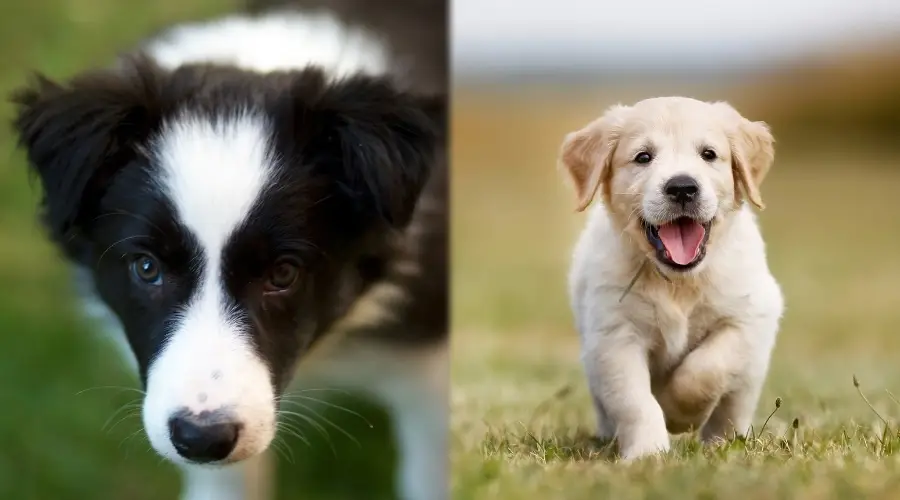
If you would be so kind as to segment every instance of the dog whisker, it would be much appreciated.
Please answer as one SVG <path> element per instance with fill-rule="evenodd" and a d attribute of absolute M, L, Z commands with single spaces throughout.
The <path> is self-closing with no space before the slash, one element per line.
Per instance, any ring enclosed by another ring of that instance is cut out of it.
<path fill-rule="evenodd" d="M 128 441 L 138 435 L 142 433 L 143 433 L 144 429 L 140 428 L 135 431 L 131 433 L 122 440 L 119 444 L 119 450 Z M 153 452 L 152 447 L 146 451 Z"/>
<path fill-rule="evenodd" d="M 307 446 L 312 447 L 310 442 L 296 426 L 294 426 L 287 422 L 278 422 L 275 428 L 279 430 L 283 429 L 290 435 L 296 437 L 305 443 Z"/>
<path fill-rule="evenodd" d="M 133 387 L 117 386 L 95 386 L 77 392 L 75 395 L 79 396 L 93 390 L 106 389 L 116 389 L 122 391 L 131 391 L 136 392 L 142 395 L 146 395 L 145 391 Z"/>
<path fill-rule="evenodd" d="M 323 415 L 315 413 L 312 409 L 305 405 L 296 401 L 292 401 L 289 403 L 295 404 L 307 410 L 312 412 L 319 418 L 324 422 L 340 432 L 353 441 L 357 446 L 361 447 L 361 443 L 353 436 L 348 432 Z"/>
<path fill-rule="evenodd" d="M 310 207 L 314 207 L 332 198 L 334 196 L 331 194 L 324 196 L 319 199 L 311 204 Z"/>
<path fill-rule="evenodd" d="M 293 453 L 289 445 L 287 445 L 284 441 L 280 441 L 276 436 L 276 439 L 272 441 L 271 446 L 275 451 L 277 456 L 281 456 L 291 464 L 294 465 L 294 458 Z"/>
<path fill-rule="evenodd" d="M 342 389 L 330 388 L 310 388 L 306 389 L 303 389 L 283 394 L 274 398 L 275 403 L 279 403 L 291 400 L 298 397 L 303 394 L 313 392 L 333 392 L 345 395 L 350 395 L 350 392 Z"/>
<path fill-rule="evenodd" d="M 108 425 L 118 416 L 124 411 L 126 415 L 114 425 L 108 428 L 106 432 L 111 432 L 115 426 L 119 424 L 122 421 L 135 414 L 134 410 L 141 407 L 141 403 L 140 400 L 135 400 L 121 406 L 109 417 L 101 428 L 101 431 L 107 428 Z"/>
<path fill-rule="evenodd" d="M 96 221 L 102 218 L 117 215 L 131 217 L 137 220 L 145 223 L 163 235 L 166 235 L 166 232 L 162 230 L 159 226 L 155 224 L 147 218 L 133 213 L 122 210 L 118 210 L 110 212 L 99 215 L 92 220 Z"/>
<path fill-rule="evenodd" d="M 311 417 L 300 413 L 286 410 L 280 410 L 278 415 L 285 415 L 297 417 L 307 422 L 315 428 L 325 438 L 336 457 L 337 453 L 330 436 L 325 428 Z"/>
<path fill-rule="evenodd" d="M 105 431 L 110 434 L 118 425 L 132 417 L 140 417 L 140 410 L 132 409 L 128 411 L 119 419 L 111 426 Z"/>
<path fill-rule="evenodd" d="M 283 394 L 281 397 L 291 397 L 300 394 L 311 392 L 335 392 L 347 395 L 352 394 L 348 391 L 343 389 L 333 388 L 305 388 L 307 389 L 302 389 L 288 393 Z"/>
<path fill-rule="evenodd" d="M 272 445 L 275 450 L 290 463 L 293 464 L 295 459 L 294 453 L 292 448 L 284 436 L 285 432 L 292 436 L 296 437 L 304 442 L 307 446 L 311 446 L 309 441 L 298 429 L 283 421 L 276 422 L 276 435 L 272 442 Z M 279 433 L 278 431 L 283 429 L 286 431 Z"/>
<path fill-rule="evenodd" d="M 95 267 L 99 267 L 101 262 L 104 257 L 108 252 L 110 250 L 117 245 L 124 242 L 132 239 L 143 238 L 152 238 L 148 235 L 133 235 L 121 239 L 115 242 L 110 245 L 102 252 L 95 265 Z"/>
<path fill-rule="evenodd" d="M 316 398 L 313 398 L 308 396 L 296 395 L 295 397 L 311 401 L 333 408 L 340 410 L 355 416 L 359 418 L 365 422 L 370 428 L 374 428 L 373 424 L 361 414 L 355 411 L 345 407 Z M 288 401 L 292 402 L 296 403 L 296 401 Z"/>

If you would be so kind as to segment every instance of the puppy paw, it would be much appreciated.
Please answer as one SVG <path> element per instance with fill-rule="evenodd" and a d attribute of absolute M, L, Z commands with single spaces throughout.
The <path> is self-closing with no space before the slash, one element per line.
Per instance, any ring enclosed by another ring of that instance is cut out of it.
<path fill-rule="evenodd" d="M 670 450 L 670 440 L 669 435 L 664 425 L 654 425 L 652 426 L 645 426 L 633 430 L 627 435 L 620 435 L 618 438 L 620 459 L 625 462 L 629 462 L 634 460 L 667 452 Z"/>
<path fill-rule="evenodd" d="M 682 365 L 673 374 L 670 380 L 656 397 L 665 415 L 667 428 L 673 433 L 680 433 L 700 429 L 708 419 L 721 398 L 727 382 L 725 375 L 717 371 L 696 369 L 700 367 Z"/>
<path fill-rule="evenodd" d="M 711 446 L 719 446 L 730 442 L 734 439 L 739 439 L 744 437 L 734 433 L 732 436 L 726 435 L 724 432 L 720 434 L 709 434 L 708 428 L 704 428 L 701 434 L 701 440 L 704 445 Z"/>
<path fill-rule="evenodd" d="M 668 390 L 660 394 L 658 401 L 665 415 L 666 428 L 670 434 L 681 434 L 695 431 L 701 428 L 707 420 L 712 411 L 714 402 L 706 403 L 708 402 L 696 399 L 687 401 L 673 397 L 672 393 Z"/>
<path fill-rule="evenodd" d="M 701 415 L 696 418 L 681 418 L 677 420 L 667 415 L 666 424 L 667 431 L 671 434 L 677 434 L 690 433 L 696 431 L 703 423 L 703 419 Z"/>

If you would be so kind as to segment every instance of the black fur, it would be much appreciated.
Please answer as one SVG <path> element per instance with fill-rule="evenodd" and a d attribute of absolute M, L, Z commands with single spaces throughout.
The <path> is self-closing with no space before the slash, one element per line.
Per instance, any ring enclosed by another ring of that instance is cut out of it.
<path fill-rule="evenodd" d="M 409 228 L 398 237 L 387 259 L 372 259 L 371 272 L 406 291 L 406 296 L 386 306 L 393 310 L 389 320 L 360 327 L 356 334 L 389 342 L 399 347 L 415 347 L 445 340 L 448 334 L 449 246 L 448 206 L 449 192 L 445 137 L 443 135 L 428 184 L 420 195 L 418 205 Z M 444 0 L 280 0 L 246 0 L 248 11 L 262 13 L 277 7 L 308 11 L 326 9 L 347 23 L 359 26 L 383 36 L 391 47 L 392 59 L 406 86 L 420 92 L 435 92 L 441 97 L 432 100 L 428 108 L 441 133 L 447 130 L 446 100 L 449 78 L 449 3 Z M 422 271 L 414 276 L 397 271 L 398 265 L 411 264 Z"/>
<path fill-rule="evenodd" d="M 42 217 L 53 239 L 73 258 L 83 258 L 84 237 L 80 230 L 88 217 L 96 216 L 100 197 L 114 175 L 135 158 L 134 141 L 145 140 L 159 121 L 160 74 L 151 64 L 136 61 L 125 66 L 114 76 L 102 73 L 90 73 L 75 78 L 66 85 L 59 85 L 38 74 L 35 84 L 15 93 L 12 100 L 18 106 L 14 124 L 21 145 L 25 147 L 30 165 L 39 178 L 44 189 Z"/>

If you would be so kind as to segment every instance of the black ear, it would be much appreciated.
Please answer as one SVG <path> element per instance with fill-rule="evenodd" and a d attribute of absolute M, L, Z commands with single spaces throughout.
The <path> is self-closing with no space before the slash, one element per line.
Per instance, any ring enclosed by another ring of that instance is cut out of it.
<path fill-rule="evenodd" d="M 136 156 L 135 144 L 148 136 L 157 119 L 158 71 L 153 65 L 141 60 L 130 60 L 122 63 L 114 70 L 82 74 L 63 86 L 38 75 L 33 84 L 15 92 L 11 99 L 15 106 L 14 128 L 19 137 L 19 143 L 26 151 L 30 167 L 39 179 L 43 188 L 42 217 L 53 238 L 68 252 L 75 252 L 81 223 L 97 208 L 104 189 L 117 171 Z"/>
<path fill-rule="evenodd" d="M 376 217 L 396 228 L 402 227 L 409 222 L 421 191 L 428 179 L 437 158 L 444 151 L 446 100 L 443 96 L 425 97 L 397 89 L 389 80 L 358 76 L 327 85 L 310 110 L 320 139 L 332 144 L 341 165 L 338 172 L 343 190 L 357 207 L 357 215 L 366 222 Z"/>

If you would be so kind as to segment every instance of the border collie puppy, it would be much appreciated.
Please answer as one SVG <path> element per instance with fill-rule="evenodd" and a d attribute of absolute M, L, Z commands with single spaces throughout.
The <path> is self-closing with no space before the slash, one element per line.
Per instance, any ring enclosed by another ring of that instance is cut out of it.
<path fill-rule="evenodd" d="M 61 84 L 42 78 L 15 93 L 15 126 L 32 169 L 43 187 L 42 220 L 49 234 L 74 269 L 89 314 L 106 319 L 111 332 L 120 336 L 145 388 L 142 415 L 148 440 L 159 454 L 185 467 L 184 499 L 246 499 L 245 467 L 268 448 L 276 433 L 280 397 L 302 366 L 313 366 L 307 374 L 369 391 L 392 412 L 401 455 L 398 483 L 402 499 L 439 500 L 447 497 L 447 317 L 445 95 L 421 95 L 402 83 L 389 47 L 373 33 L 349 26 L 326 13 L 282 12 L 178 26 L 153 38 L 108 68 L 89 71 Z"/>

